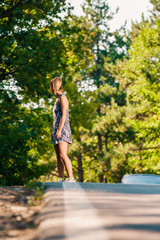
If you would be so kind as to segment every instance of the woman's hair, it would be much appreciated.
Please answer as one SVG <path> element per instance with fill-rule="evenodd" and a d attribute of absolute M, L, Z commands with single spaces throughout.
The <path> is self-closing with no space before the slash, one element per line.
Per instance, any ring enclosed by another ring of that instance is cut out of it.
<path fill-rule="evenodd" d="M 60 77 L 57 77 L 53 78 L 50 82 L 50 90 L 55 96 L 60 89 L 63 93 L 62 79 Z"/>

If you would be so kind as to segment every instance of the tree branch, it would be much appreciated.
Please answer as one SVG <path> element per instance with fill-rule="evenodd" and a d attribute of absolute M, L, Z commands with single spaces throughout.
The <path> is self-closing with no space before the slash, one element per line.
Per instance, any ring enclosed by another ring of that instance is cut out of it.
<path fill-rule="evenodd" d="M 5 11 L 3 11 L 0 15 L 0 17 L 1 19 L 5 17 L 8 17 L 9 13 L 13 11 L 17 6 L 21 4 L 23 0 L 19 0 L 18 2 L 9 9 Z"/>
<path fill-rule="evenodd" d="M 138 151 L 149 150 L 156 149 L 160 149 L 160 146 L 156 146 L 158 147 L 145 148 L 139 149 L 140 148 L 134 149 L 132 150 L 134 151 Z"/>

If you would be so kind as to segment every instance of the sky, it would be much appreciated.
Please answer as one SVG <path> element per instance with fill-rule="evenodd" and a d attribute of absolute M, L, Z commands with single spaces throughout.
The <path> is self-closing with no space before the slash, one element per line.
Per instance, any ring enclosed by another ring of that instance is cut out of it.
<path fill-rule="evenodd" d="M 110 27 L 112 32 L 113 31 L 120 28 L 125 22 L 127 19 L 127 29 L 130 30 L 131 28 L 131 21 L 135 22 L 136 21 L 140 22 L 142 13 L 144 13 L 145 18 L 146 17 L 150 15 L 149 14 L 148 10 L 151 10 L 152 8 L 152 4 L 150 4 L 149 0 L 105 0 L 107 1 L 109 5 L 111 10 L 113 11 L 118 7 L 119 7 L 119 11 L 110 22 Z M 69 0 L 74 7 L 74 13 L 78 15 L 82 15 L 83 13 L 80 6 L 83 2 L 83 0 Z"/>

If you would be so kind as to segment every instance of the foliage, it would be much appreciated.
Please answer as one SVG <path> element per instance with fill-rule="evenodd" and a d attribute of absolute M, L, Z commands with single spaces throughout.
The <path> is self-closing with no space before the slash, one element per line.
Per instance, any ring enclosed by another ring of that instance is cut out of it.
<path fill-rule="evenodd" d="M 135 116 L 131 123 L 134 129 L 135 135 L 135 141 L 138 154 L 134 154 L 130 161 L 134 162 L 133 159 L 139 159 L 141 163 L 139 169 L 140 171 L 145 172 L 152 172 L 159 173 L 160 169 L 159 161 L 160 149 L 160 144 L 159 146 L 160 138 L 159 132 L 160 122 L 160 98 L 158 94 L 160 87 L 160 76 L 159 78 L 160 66 L 159 61 L 160 51 L 159 46 L 160 42 L 159 37 L 160 29 L 159 20 L 157 20 L 153 28 L 148 23 L 146 26 L 139 34 L 135 40 L 130 51 L 130 58 L 128 62 L 127 68 L 125 70 L 125 78 L 131 73 L 133 77 L 129 79 L 127 90 L 128 100 L 135 108 Z"/>
<path fill-rule="evenodd" d="M 101 45 L 103 41 L 101 29 L 95 24 L 100 22 L 97 6 L 96 12 L 90 10 L 94 10 L 94 4 L 90 4 L 91 1 L 87 1 L 89 7 L 86 7 L 87 14 L 91 14 L 89 19 L 93 21 L 92 25 L 96 31 L 97 36 L 95 43 L 93 37 L 92 50 L 96 58 L 91 60 L 91 67 L 84 72 L 84 76 L 89 76 L 89 79 L 94 79 L 93 83 L 97 85 L 97 90 L 94 91 L 96 104 L 98 108 L 93 114 L 90 129 L 81 131 L 81 138 L 77 149 L 81 154 L 81 160 L 84 172 L 84 177 L 85 181 L 116 182 L 120 182 L 123 175 L 129 173 L 159 173 L 159 131 L 159 95 L 156 95 L 159 91 L 159 20 L 155 17 L 154 22 L 152 16 L 147 20 L 143 20 L 138 31 L 134 28 L 131 36 L 133 41 L 127 54 L 125 59 L 120 57 L 117 53 L 116 63 L 110 54 L 113 51 L 107 46 L 110 46 L 109 41 L 105 43 L 109 53 L 104 56 L 102 61 Z M 107 75 L 102 75 L 106 68 L 108 71 Z M 104 32 L 108 35 L 108 30 Z M 95 18 L 97 22 L 94 22 Z"/>
<path fill-rule="evenodd" d="M 47 172 L 51 167 L 51 161 L 54 168 L 53 160 L 56 158 L 52 156 L 51 144 L 49 144 L 50 136 L 50 131 L 48 126 L 51 121 L 51 116 L 49 107 L 45 106 L 44 100 L 48 101 L 50 97 L 49 90 L 48 74 L 54 74 L 60 71 L 64 66 L 62 58 L 64 54 L 64 49 L 63 44 L 57 34 L 60 28 L 59 23 L 61 20 L 60 13 L 65 12 L 69 16 L 70 7 L 66 5 L 64 1 L 23 1 L 24 0 L 14 1 L 13 0 L 1 2 L 0 19 L 0 26 L 1 30 L 0 35 L 1 52 L 0 65 L 0 85 L 1 97 L 0 101 L 1 107 L 0 135 L 1 143 L 1 149 L 0 153 L 1 157 L 0 183 L 9 185 L 12 184 L 23 184 L 34 177 L 38 177 L 43 173 Z"/>

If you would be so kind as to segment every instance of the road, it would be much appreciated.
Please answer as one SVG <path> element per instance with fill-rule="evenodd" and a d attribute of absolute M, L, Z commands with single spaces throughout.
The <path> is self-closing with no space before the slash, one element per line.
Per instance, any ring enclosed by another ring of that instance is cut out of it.
<path fill-rule="evenodd" d="M 160 240 L 160 185 L 126 184 L 87 183 L 45 183 L 44 206 L 42 211 L 36 220 L 39 225 L 36 236 L 34 236 L 33 240 L 49 240 L 53 239 L 66 240 L 151 240 Z"/>

